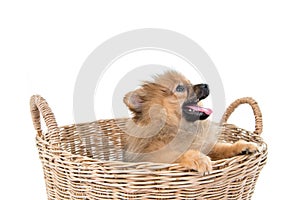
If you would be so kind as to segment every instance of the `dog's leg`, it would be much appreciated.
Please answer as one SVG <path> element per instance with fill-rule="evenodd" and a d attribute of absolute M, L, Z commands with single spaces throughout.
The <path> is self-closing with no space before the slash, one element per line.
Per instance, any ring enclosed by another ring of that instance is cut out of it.
<path fill-rule="evenodd" d="M 240 140 L 232 144 L 228 143 L 216 143 L 211 151 L 208 155 L 212 160 L 217 160 L 221 159 L 228 158 L 238 155 L 249 154 L 254 153 L 258 151 L 258 147 L 255 143 L 249 142 L 247 142 L 243 140 Z"/>
<path fill-rule="evenodd" d="M 181 156 L 176 162 L 185 167 L 189 169 L 197 170 L 199 172 L 204 174 L 209 172 L 212 171 L 212 166 L 211 161 L 209 157 L 203 154 L 199 151 L 195 150 L 189 150 Z"/>

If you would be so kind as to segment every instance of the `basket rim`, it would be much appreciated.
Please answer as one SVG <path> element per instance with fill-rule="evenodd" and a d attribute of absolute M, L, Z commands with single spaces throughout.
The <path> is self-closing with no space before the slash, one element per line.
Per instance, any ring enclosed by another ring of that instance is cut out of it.
<path fill-rule="evenodd" d="M 132 171 L 131 168 L 134 168 L 136 173 L 142 173 L 146 171 L 149 173 L 150 170 L 152 172 L 158 170 L 162 170 L 168 168 L 175 172 L 177 168 L 181 174 L 184 168 L 177 163 L 168 163 L 146 162 L 127 162 L 119 160 L 105 160 L 92 158 L 84 155 L 79 155 L 73 154 L 66 150 L 59 148 L 59 155 L 65 155 L 69 157 L 73 157 L 72 162 L 77 163 L 85 163 L 85 168 L 88 166 L 92 166 L 92 168 L 98 167 L 104 165 L 116 166 L 120 165 L 121 166 L 116 168 L 123 168 L 122 170 L 123 172 L 128 171 Z M 253 154 L 243 155 L 238 155 L 233 157 L 216 160 L 211 162 L 214 169 L 218 166 L 227 165 L 226 167 L 223 167 L 221 171 L 225 171 L 230 168 L 230 163 L 239 162 L 243 163 L 242 161 L 248 159 L 252 157 L 260 157 L 267 153 L 267 145 L 261 136 L 255 133 L 239 127 L 233 124 L 227 123 L 223 123 L 222 126 L 233 126 L 238 129 L 242 131 L 253 134 L 257 137 L 261 139 L 259 146 L 260 151 Z M 70 127 L 80 125 L 82 126 L 88 124 L 94 123 L 98 123 L 101 121 L 105 121 L 110 122 L 108 121 L 125 120 L 129 118 L 117 118 L 115 119 L 102 119 L 90 122 L 86 122 L 73 124 L 64 125 L 58 127 L 59 130 Z M 36 141 L 42 143 L 47 146 L 51 148 L 53 144 L 45 140 L 44 137 L 45 134 L 49 133 L 49 131 L 44 132 L 46 133 L 40 134 L 36 134 Z M 64 156 L 55 156 L 56 162 L 66 162 L 61 158 Z M 188 172 L 193 174 L 197 174 L 197 172 L 185 169 Z M 147 166 L 147 168 L 141 168 L 141 166 Z M 67 162 L 70 163 L 70 161 Z"/>

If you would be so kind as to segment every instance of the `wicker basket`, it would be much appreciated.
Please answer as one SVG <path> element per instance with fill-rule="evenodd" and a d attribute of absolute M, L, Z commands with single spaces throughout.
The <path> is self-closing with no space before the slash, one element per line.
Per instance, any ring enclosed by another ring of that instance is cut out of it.
<path fill-rule="evenodd" d="M 125 199 L 241 199 L 250 199 L 254 191 L 255 184 L 261 170 L 266 163 L 267 153 L 267 146 L 260 136 L 262 129 L 262 121 L 260 109 L 255 101 L 250 97 L 239 99 L 230 105 L 223 117 L 224 131 L 219 139 L 228 142 L 233 142 L 242 139 L 260 144 L 261 151 L 251 155 L 243 155 L 217 161 L 213 161 L 213 171 L 208 175 L 202 176 L 194 171 L 188 170 L 176 164 L 164 164 L 144 162 L 140 163 L 130 163 L 122 162 L 123 135 L 121 127 L 125 125 L 126 119 L 99 120 L 94 122 L 70 125 L 58 127 L 53 114 L 46 101 L 40 96 L 36 95 L 31 98 L 30 104 L 34 127 L 37 131 L 36 142 L 43 168 L 47 191 L 48 199 L 55 200 L 62 200 L 71 199 L 75 200 Z M 246 103 L 252 107 L 256 123 L 255 132 L 250 132 L 225 122 L 237 106 Z M 42 132 L 40 121 L 40 112 L 48 128 L 47 132 Z"/>

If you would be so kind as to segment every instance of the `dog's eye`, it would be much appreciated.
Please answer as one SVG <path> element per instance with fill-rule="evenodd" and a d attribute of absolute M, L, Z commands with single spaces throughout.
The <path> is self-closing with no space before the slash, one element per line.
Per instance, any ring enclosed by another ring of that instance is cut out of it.
<path fill-rule="evenodd" d="M 184 92 L 185 91 L 185 87 L 182 85 L 178 85 L 176 88 L 176 92 Z"/>

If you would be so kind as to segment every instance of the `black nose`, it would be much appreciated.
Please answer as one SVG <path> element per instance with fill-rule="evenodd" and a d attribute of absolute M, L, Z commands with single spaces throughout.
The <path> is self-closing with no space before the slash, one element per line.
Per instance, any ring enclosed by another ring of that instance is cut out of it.
<path fill-rule="evenodd" d="M 196 93 L 197 98 L 201 100 L 206 98 L 209 94 L 209 89 L 208 84 L 197 84 L 199 85 L 194 85 L 193 87 L 195 95 Z"/>
<path fill-rule="evenodd" d="M 199 84 L 199 87 L 202 89 L 208 89 L 208 84 Z"/>

